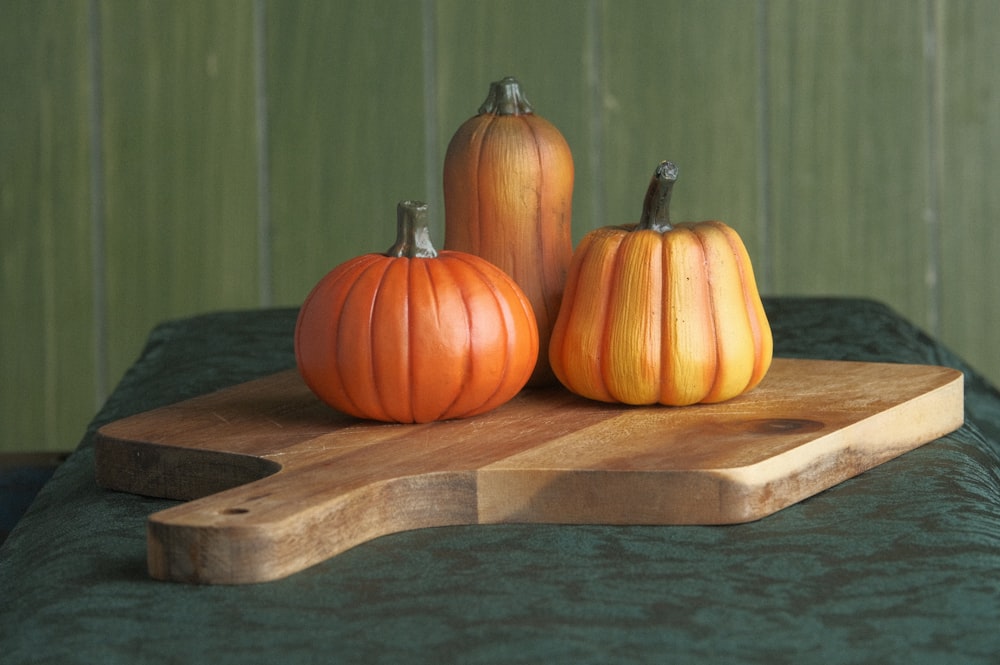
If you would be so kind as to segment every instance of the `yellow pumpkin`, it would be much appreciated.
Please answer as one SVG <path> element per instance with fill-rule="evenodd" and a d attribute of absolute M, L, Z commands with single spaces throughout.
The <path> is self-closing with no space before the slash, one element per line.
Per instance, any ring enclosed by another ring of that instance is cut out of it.
<path fill-rule="evenodd" d="M 586 235 L 573 255 L 561 306 L 550 341 L 549 360 L 555 374 L 568 390 L 593 400 L 639 405 L 660 403 L 673 406 L 726 401 L 758 386 L 772 360 L 773 340 L 754 277 L 751 262 L 742 240 L 733 229 L 720 221 L 669 223 L 669 202 L 678 169 L 670 162 L 662 162 L 656 169 L 645 197 L 642 217 L 638 224 L 603 227 Z"/>

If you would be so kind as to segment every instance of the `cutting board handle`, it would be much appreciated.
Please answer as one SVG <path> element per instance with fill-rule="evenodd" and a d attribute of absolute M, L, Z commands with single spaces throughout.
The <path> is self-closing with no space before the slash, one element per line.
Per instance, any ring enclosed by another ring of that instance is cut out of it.
<path fill-rule="evenodd" d="M 359 544 L 390 533 L 419 528 L 477 523 L 475 472 L 442 472 L 372 480 L 354 487 L 324 484 L 324 467 L 319 466 L 285 472 L 199 500 L 192 501 L 152 515 L 147 524 L 147 559 L 150 575 L 156 579 L 215 584 L 238 584 L 278 579 L 322 561 Z"/>

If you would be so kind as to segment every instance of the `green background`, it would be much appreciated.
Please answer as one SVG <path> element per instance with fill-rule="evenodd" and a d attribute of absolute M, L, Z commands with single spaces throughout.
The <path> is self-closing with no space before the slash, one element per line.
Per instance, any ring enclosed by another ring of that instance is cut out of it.
<path fill-rule="evenodd" d="M 477 110 L 493 80 L 514 74 L 538 112 L 563 130 L 575 157 L 574 237 L 602 224 L 635 221 L 654 164 L 668 157 L 682 169 L 673 205 L 675 219 L 721 218 L 740 232 L 754 261 L 761 292 L 770 295 L 851 295 L 883 300 L 998 383 L 1000 357 L 992 351 L 1000 297 L 1000 189 L 992 182 L 1000 167 L 999 3 L 994 0 L 492 0 L 349 0 L 322 2 L 286 0 L 1 0 L 0 37 L 0 451 L 71 449 L 81 437 L 88 420 L 139 353 L 151 327 L 161 321 L 208 311 L 298 304 L 323 273 L 347 258 L 391 245 L 397 200 L 428 200 L 436 241 L 443 240 L 440 166 L 453 131 Z"/>

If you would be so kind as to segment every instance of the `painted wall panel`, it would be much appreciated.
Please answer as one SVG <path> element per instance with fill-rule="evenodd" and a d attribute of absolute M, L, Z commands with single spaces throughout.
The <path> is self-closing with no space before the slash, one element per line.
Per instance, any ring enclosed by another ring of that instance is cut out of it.
<path fill-rule="evenodd" d="M 22 1 L 5 3 L 0 31 L 0 312 L 0 450 L 60 450 L 75 446 L 96 406 L 91 241 L 88 20 L 86 3 Z"/>
<path fill-rule="evenodd" d="M 567 141 L 573 154 L 575 174 L 572 225 L 577 238 L 594 225 L 593 188 L 600 186 L 590 135 L 594 128 L 592 115 L 590 78 L 595 74 L 595 64 L 590 58 L 595 14 L 586 2 L 568 3 L 561 0 L 503 0 L 499 2 L 466 2 L 462 0 L 443 0 L 436 3 L 434 30 L 435 48 L 434 82 L 438 123 L 434 125 L 436 153 L 430 157 L 437 170 L 431 175 L 439 197 L 444 154 L 449 141 L 461 124 L 476 114 L 487 96 L 491 82 L 510 76 L 516 77 L 535 112 L 556 126 Z"/>
<path fill-rule="evenodd" d="M 232 1 L 136 2 L 102 2 L 103 152 L 107 268 L 108 338 L 110 376 L 117 377 L 135 359 L 151 327 L 163 320 L 211 309 L 249 307 L 258 304 L 257 261 L 257 207 L 252 4 Z"/>
<path fill-rule="evenodd" d="M 925 15 L 920 4 L 902 0 L 873 3 L 860 0 L 836 2 L 769 2 L 767 24 L 768 157 L 769 241 L 774 290 L 781 293 L 856 295 L 882 299 L 922 326 L 930 321 L 926 278 L 931 252 L 925 218 L 928 208 L 928 80 L 924 53 Z"/>
<path fill-rule="evenodd" d="M 271 235 L 275 303 L 299 304 L 322 275 L 340 263 L 360 253 L 383 251 L 395 241 L 396 205 L 402 199 L 428 200 L 425 173 L 425 108 L 422 53 L 423 37 L 420 3 L 399 0 L 371 2 L 298 3 L 276 2 L 267 3 L 267 66 Z"/>
<path fill-rule="evenodd" d="M 700 1 L 602 3 L 602 64 L 600 107 L 602 134 L 601 174 L 606 193 L 604 218 L 615 224 L 638 221 L 647 185 L 657 163 L 665 158 L 677 163 L 679 175 L 671 203 L 674 220 L 722 219 L 737 230 L 764 275 L 768 258 L 764 252 L 758 206 L 760 151 L 758 137 L 760 68 L 757 39 L 757 4 L 704 0 Z"/>
<path fill-rule="evenodd" d="M 764 293 L 866 296 L 885 301 L 1000 383 L 1000 358 L 993 350 L 993 332 L 1000 323 L 1000 275 L 995 261 L 1000 195 L 992 183 L 1000 153 L 1000 83 L 991 70 L 999 55 L 1000 5 L 992 0 L 841 0 L 837 2 L 692 0 L 497 0 L 489 3 L 458 0 L 256 0 L 92 0 L 73 3 L 11 0 L 0 28 L 0 311 L 0 450 L 65 449 L 74 446 L 94 408 L 139 352 L 153 325 L 165 319 L 221 309 L 298 304 L 323 273 L 354 254 L 386 249 L 394 237 L 396 202 L 407 197 L 429 201 L 435 240 L 443 242 L 441 172 L 446 145 L 459 125 L 478 111 L 492 81 L 509 74 L 518 77 L 535 109 L 563 131 L 576 159 L 575 239 L 598 225 L 635 220 L 654 164 L 665 157 L 678 163 L 682 174 L 673 201 L 675 219 L 721 218 L 738 230 L 749 248 Z"/>
<path fill-rule="evenodd" d="M 1000 354 L 996 349 L 997 331 L 1000 327 L 1000 224 L 1000 188 L 995 184 L 1000 169 L 1000 77 L 995 69 L 1000 57 L 1000 3 L 990 0 L 973 2 L 940 2 L 937 6 L 940 29 L 939 49 L 940 127 L 941 156 L 936 174 L 940 201 L 939 230 L 942 258 L 940 272 L 942 298 L 941 337 L 976 366 L 988 371 L 994 381 L 1000 383 Z"/>

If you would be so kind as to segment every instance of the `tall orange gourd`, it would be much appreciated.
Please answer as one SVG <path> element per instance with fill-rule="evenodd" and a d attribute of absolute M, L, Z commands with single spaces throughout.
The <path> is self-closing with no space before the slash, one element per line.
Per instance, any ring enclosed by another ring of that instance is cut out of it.
<path fill-rule="evenodd" d="M 670 161 L 659 164 L 647 191 L 640 224 L 602 227 L 586 235 L 576 249 L 558 319 L 550 341 L 549 354 L 553 369 L 562 383 L 573 392 L 595 400 L 633 404 L 682 405 L 725 401 L 758 386 L 772 363 L 773 337 L 757 289 L 750 259 L 739 235 L 722 221 L 670 223 L 669 200 L 678 171 Z"/>
<path fill-rule="evenodd" d="M 478 113 L 460 126 L 450 141 L 444 162 L 445 248 L 476 254 L 504 270 L 523 289 L 535 312 L 541 348 L 546 349 L 558 311 L 572 253 L 571 219 L 574 167 L 570 148 L 558 129 L 533 111 L 514 77 L 492 83 L 488 96 Z M 555 383 L 546 354 L 542 352 L 528 385 Z"/>

